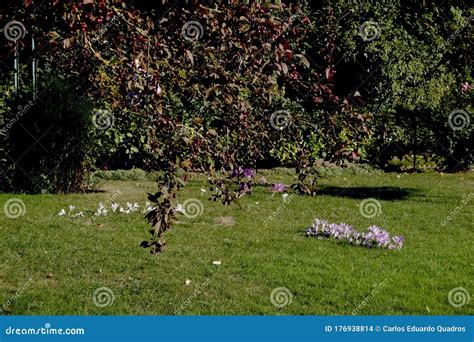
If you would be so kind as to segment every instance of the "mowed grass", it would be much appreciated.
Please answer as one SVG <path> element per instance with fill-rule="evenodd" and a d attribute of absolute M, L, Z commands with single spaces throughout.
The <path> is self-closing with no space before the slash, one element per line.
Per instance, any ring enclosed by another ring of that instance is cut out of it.
<path fill-rule="evenodd" d="M 82 210 L 95 210 L 99 202 L 114 201 L 123 205 L 127 201 L 137 202 L 143 207 L 147 192 L 155 191 L 155 183 L 147 181 L 105 181 L 100 193 L 64 195 L 0 195 L 0 301 L 3 305 L 3 314 L 20 315 L 111 315 L 166 315 L 179 313 L 185 315 L 308 315 L 350 315 L 356 310 L 360 315 L 413 314 L 433 315 L 474 314 L 473 300 L 460 307 L 453 307 L 448 301 L 448 292 L 461 286 L 474 296 L 473 277 L 473 202 L 462 204 L 463 199 L 474 191 L 473 174 L 353 174 L 342 172 L 321 181 L 321 191 L 317 197 L 292 197 L 285 205 L 280 194 L 272 196 L 266 187 L 256 186 L 253 194 L 242 199 L 243 209 L 209 201 L 209 191 L 202 193 L 201 188 L 207 185 L 200 177 L 193 179 L 180 195 L 180 202 L 192 197 L 202 201 L 204 210 L 201 216 L 190 220 L 181 215 L 173 230 L 166 232 L 167 247 L 163 254 L 153 255 L 138 246 L 141 241 L 148 238 L 148 227 L 141 214 L 112 214 L 107 217 L 74 219 L 56 216 L 59 210 L 71 204 Z M 347 222 L 362 231 L 375 223 L 395 235 L 405 235 L 405 246 L 399 251 L 363 248 L 336 242 L 305 237 L 304 230 L 316 217 L 333 222 Z M 26 215 L 16 219 L 7 218 L 1 209 L 10 198 L 20 198 L 26 204 Z M 360 216 L 359 203 L 368 196 L 379 199 L 382 211 L 380 215 L 370 219 Z M 108 287 L 114 294 L 114 303 L 105 307 L 95 306 L 93 292 L 100 287 Z M 270 297 L 273 290 L 282 287 L 289 289 L 292 301 L 280 309 L 272 304 Z M 268 181 L 289 184 L 293 181 L 289 172 L 267 172 Z M 457 207 L 456 213 L 445 228 L 440 224 Z M 276 219 L 267 221 L 272 214 Z"/>

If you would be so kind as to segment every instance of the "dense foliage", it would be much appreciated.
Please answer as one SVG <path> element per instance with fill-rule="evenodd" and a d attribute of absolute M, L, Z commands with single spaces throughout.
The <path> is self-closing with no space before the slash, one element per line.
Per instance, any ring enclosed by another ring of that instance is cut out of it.
<path fill-rule="evenodd" d="M 28 39 L 19 39 L 22 60 L 38 59 L 41 79 L 49 69 L 62 74 L 69 84 L 68 93 L 95 99 L 95 110 L 89 110 L 95 128 L 82 124 L 84 137 L 95 145 L 88 155 L 100 166 L 138 166 L 162 171 L 157 192 L 148 196 L 156 208 L 147 215 L 154 228 L 153 239 L 142 244 L 157 253 L 163 246 L 162 233 L 171 227 L 176 213 L 174 202 L 191 169 L 207 172 L 217 199 L 226 204 L 236 201 L 242 194 L 242 184 L 235 190 L 228 176 L 215 176 L 217 171 L 231 174 L 237 170 L 277 165 L 296 166 L 297 180 L 292 189 L 301 194 L 316 195 L 318 171 L 316 161 L 321 158 L 335 162 L 364 161 L 385 165 L 394 157 L 402 158 L 408 154 L 434 155 L 437 164 L 451 170 L 468 169 L 472 162 L 472 129 L 469 124 L 453 129 L 451 113 L 461 110 L 464 118 L 472 109 L 471 62 L 469 38 L 471 13 L 463 2 L 446 1 L 439 5 L 398 0 L 389 3 L 332 1 L 317 4 L 306 1 L 277 4 L 195 1 L 183 4 L 138 4 L 137 8 L 118 0 L 80 0 L 35 2 L 28 0 L 21 4 L 1 11 L 1 21 L 18 20 L 25 26 L 28 36 L 36 37 L 37 53 L 31 53 Z M 7 39 L 0 57 L 11 65 L 15 43 Z M 22 83 L 30 77 L 26 66 L 20 70 Z M 67 192 L 81 187 L 76 185 L 59 188 Z M 10 77 L 12 71 L 4 68 L 2 72 Z M 51 157 L 51 166 L 58 161 Z"/>
<path fill-rule="evenodd" d="M 337 25 L 338 55 L 341 59 L 340 68 L 342 72 L 335 77 L 344 86 L 343 93 L 351 92 L 353 102 L 374 114 L 373 137 L 366 146 L 367 160 L 383 166 L 395 156 L 401 158 L 407 154 L 421 154 L 435 158 L 439 166 L 451 171 L 468 169 L 472 162 L 473 131 L 469 116 L 473 109 L 472 72 L 473 55 L 472 49 L 474 9 L 462 1 L 452 1 L 434 2 L 397 0 L 388 2 L 353 2 L 335 1 L 333 7 L 337 17 L 345 17 Z M 462 115 L 449 115 L 456 111 Z M 460 121 L 456 124 L 453 116 Z"/>
<path fill-rule="evenodd" d="M 89 134 L 92 123 L 90 114 L 93 107 L 91 101 L 86 97 L 77 97 L 72 87 L 66 80 L 56 77 L 52 77 L 39 87 L 40 92 L 38 99 L 24 97 L 15 99 L 11 104 L 11 108 L 15 109 L 6 113 L 6 119 L 8 131 L 7 145 L 8 149 L 7 157 L 14 162 L 16 166 L 7 171 L 7 178 L 11 182 L 10 186 L 17 191 L 37 193 L 41 192 L 64 193 L 82 191 L 90 169 L 89 156 L 92 145 Z"/>

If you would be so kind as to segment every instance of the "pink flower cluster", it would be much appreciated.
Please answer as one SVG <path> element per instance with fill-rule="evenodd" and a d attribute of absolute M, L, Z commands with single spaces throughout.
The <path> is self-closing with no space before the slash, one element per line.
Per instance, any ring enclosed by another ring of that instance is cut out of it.
<path fill-rule="evenodd" d="M 351 244 L 358 245 L 370 248 L 378 247 L 379 248 L 398 249 L 398 250 L 402 248 L 404 240 L 404 236 L 396 236 L 390 237 L 390 234 L 382 228 L 375 226 L 370 226 L 367 232 L 363 233 L 358 232 L 351 226 L 345 223 L 335 224 L 337 223 L 328 223 L 327 221 L 316 219 L 314 223 L 306 229 L 306 237 L 329 238 L 346 241 Z"/>
<path fill-rule="evenodd" d="M 468 82 L 464 82 L 461 86 L 461 91 L 463 94 L 471 89 L 472 89 L 472 87 Z"/>

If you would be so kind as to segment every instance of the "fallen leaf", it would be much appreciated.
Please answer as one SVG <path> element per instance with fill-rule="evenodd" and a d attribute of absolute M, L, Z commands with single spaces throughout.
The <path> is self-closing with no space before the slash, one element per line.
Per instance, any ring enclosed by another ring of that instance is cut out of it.
<path fill-rule="evenodd" d="M 234 226 L 235 224 L 235 218 L 231 216 L 220 216 L 214 219 L 214 223 L 215 223 L 222 226 Z"/>
<path fill-rule="evenodd" d="M 295 56 L 299 57 L 305 66 L 308 68 L 310 67 L 310 63 L 306 57 L 304 55 L 300 54 L 296 54 Z"/>
<path fill-rule="evenodd" d="M 193 64 L 194 66 L 194 59 L 192 54 L 191 51 L 187 50 L 185 51 L 187 56 L 187 57 L 189 60 L 192 66 Z"/>

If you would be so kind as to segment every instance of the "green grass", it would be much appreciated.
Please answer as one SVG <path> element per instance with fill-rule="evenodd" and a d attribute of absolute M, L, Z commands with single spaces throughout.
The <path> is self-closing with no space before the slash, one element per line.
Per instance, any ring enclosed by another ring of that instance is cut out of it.
<path fill-rule="evenodd" d="M 474 192 L 473 174 L 394 174 L 341 172 L 321 181 L 321 194 L 314 198 L 296 197 L 283 206 L 281 195 L 270 196 L 266 187 L 256 187 L 253 194 L 242 199 L 243 209 L 239 210 L 236 205 L 228 207 L 207 200 L 209 192 L 202 194 L 200 189 L 206 185 L 199 177 L 191 182 L 181 195 L 180 202 L 188 198 L 199 198 L 205 207 L 203 215 L 194 219 L 180 218 L 174 229 L 166 233 L 167 246 L 165 252 L 154 256 L 139 247 L 141 241 L 148 238 L 148 227 L 141 214 L 119 215 L 97 218 L 87 224 L 88 218 L 74 219 L 56 216 L 59 210 L 72 203 L 82 210 L 94 210 L 99 202 L 115 197 L 116 202 L 137 201 L 143 206 L 146 192 L 155 191 L 154 183 L 149 181 L 104 181 L 101 193 L 65 195 L 0 195 L 0 209 L 9 198 L 20 198 L 26 204 L 26 215 L 16 219 L 7 218 L 0 210 L 0 304 L 3 300 L 3 314 L 26 315 L 72 314 L 85 315 L 118 314 L 158 315 L 173 314 L 179 308 L 183 314 L 209 314 L 213 315 L 244 314 L 284 315 L 288 314 L 349 315 L 362 304 L 357 314 L 429 314 L 474 314 L 473 301 L 457 309 L 448 303 L 448 293 L 452 288 L 463 287 L 474 297 L 472 252 L 473 248 L 472 202 L 462 206 L 446 228 L 440 224 L 463 201 L 463 196 Z M 393 234 L 404 234 L 405 247 L 399 251 L 363 248 L 326 240 L 305 238 L 304 229 L 316 217 L 335 222 L 346 222 L 363 231 L 372 224 L 380 225 Z M 359 204 L 364 197 L 376 197 L 381 201 L 382 214 L 372 219 L 363 218 L 359 212 Z M 91 297 L 98 287 L 110 287 L 115 297 L 113 304 L 102 308 L 95 305 Z M 273 306 L 270 300 L 272 289 L 286 287 L 292 294 L 292 302 L 281 309 Z M 289 185 L 292 180 L 289 172 L 267 172 L 270 181 L 282 181 Z M 225 226 L 214 221 L 219 217 L 233 217 L 235 225 Z M 277 209 L 280 214 L 265 227 L 264 221 Z M 212 265 L 219 259 L 222 265 Z M 193 282 L 186 286 L 186 279 Z"/>

